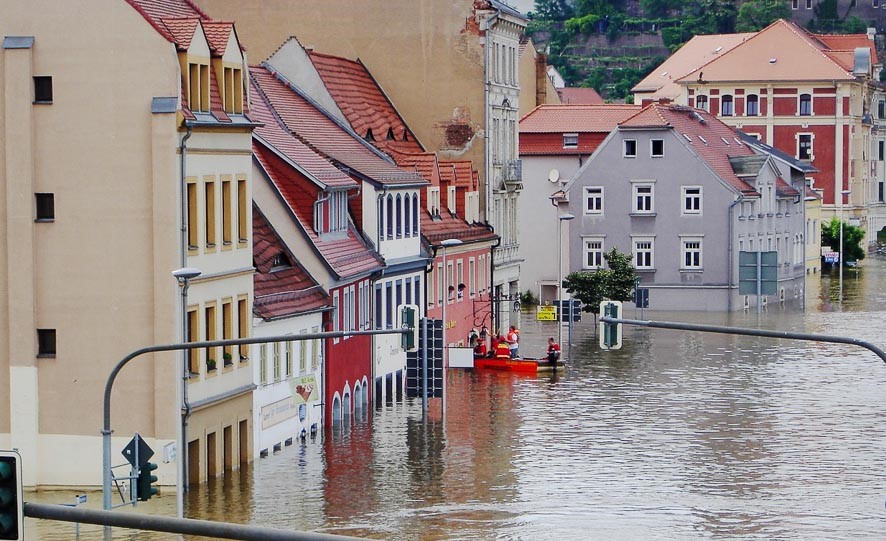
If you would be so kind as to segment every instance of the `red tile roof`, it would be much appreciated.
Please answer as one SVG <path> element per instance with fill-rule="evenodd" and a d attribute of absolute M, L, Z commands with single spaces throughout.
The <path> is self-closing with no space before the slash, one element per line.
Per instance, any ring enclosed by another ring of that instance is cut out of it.
<path fill-rule="evenodd" d="M 539 106 L 524 116 L 520 122 L 519 129 L 521 133 L 555 133 L 610 132 L 622 121 L 641 110 L 639 105 L 606 104 L 598 105 L 574 105 L 550 104 Z"/>
<path fill-rule="evenodd" d="M 360 60 L 355 61 L 307 50 L 309 57 L 327 89 L 352 128 L 357 134 L 365 138 L 370 130 L 373 137 L 372 141 L 374 145 L 384 151 L 405 152 L 412 153 L 424 151 L 388 97 Z"/>
<path fill-rule="evenodd" d="M 604 100 L 595 89 L 591 88 L 577 87 L 565 87 L 556 90 L 562 104 L 570 104 L 574 105 L 583 104 L 590 104 L 597 105 L 604 104 Z"/>
<path fill-rule="evenodd" d="M 164 18 L 159 20 L 173 38 L 173 42 L 176 44 L 179 51 L 184 51 L 189 48 L 200 19 L 196 18 Z"/>
<path fill-rule="evenodd" d="M 328 295 L 298 262 L 257 206 L 253 205 L 253 257 L 256 269 L 254 276 L 254 311 L 261 317 L 266 320 L 312 312 L 326 308 L 330 305 Z M 281 253 L 290 266 L 282 268 L 273 268 L 274 259 Z"/>
<path fill-rule="evenodd" d="M 364 141 L 353 132 L 342 126 L 312 103 L 281 75 L 271 71 L 270 66 L 264 65 L 250 69 L 251 76 L 256 86 L 265 97 L 284 128 L 321 154 L 335 162 L 354 171 L 368 180 L 382 185 L 397 186 L 421 185 L 427 183 L 413 171 L 404 171 L 379 151 Z"/>
<path fill-rule="evenodd" d="M 381 270 L 384 264 L 380 256 L 365 243 L 353 223 L 349 221 L 348 228 L 342 236 L 318 235 L 313 228 L 313 203 L 316 199 L 316 188 L 296 169 L 258 139 L 253 140 L 253 153 L 264 171 L 271 180 L 295 216 L 299 225 L 331 271 L 341 279 L 354 278 Z"/>
<path fill-rule="evenodd" d="M 756 193 L 754 189 L 736 175 L 729 161 L 730 157 L 756 155 L 751 149 L 742 143 L 734 130 L 707 112 L 683 106 L 651 104 L 632 117 L 619 124 L 619 129 L 672 128 L 691 151 L 702 159 L 722 178 L 736 189 L 744 193 Z M 684 136 L 688 136 L 688 142 Z"/>
<path fill-rule="evenodd" d="M 203 27 L 207 40 L 215 55 L 220 56 L 224 56 L 231 33 L 234 31 L 234 24 L 231 22 L 213 21 L 211 22 L 207 21 L 203 23 Z"/>
<path fill-rule="evenodd" d="M 125 0 L 135 9 L 162 35 L 170 42 L 177 43 L 175 37 L 161 21 L 161 19 L 168 18 L 172 19 L 179 18 L 196 18 L 202 20 L 207 20 L 211 18 L 190 0 Z"/>
<path fill-rule="evenodd" d="M 343 172 L 286 130 L 280 122 L 279 117 L 272 112 L 261 90 L 251 80 L 251 86 L 256 97 L 253 101 L 251 114 L 254 119 L 263 125 L 255 129 L 254 134 L 260 137 L 266 145 L 271 146 L 287 157 L 292 163 L 297 164 L 310 179 L 324 189 L 333 188 L 358 187 L 359 183 Z"/>
<path fill-rule="evenodd" d="M 815 34 L 815 37 L 819 39 L 829 49 L 833 51 L 842 51 L 853 52 L 857 48 L 869 48 L 871 51 L 871 58 L 872 64 L 878 64 L 879 62 L 874 41 L 868 38 L 867 34 L 841 34 L 837 35 L 827 34 Z M 852 69 L 851 65 L 846 69 Z"/>
<path fill-rule="evenodd" d="M 779 176 L 776 183 L 776 190 L 778 195 L 783 196 L 795 196 L 800 194 L 800 192 L 792 186 L 786 182 L 783 178 Z"/>

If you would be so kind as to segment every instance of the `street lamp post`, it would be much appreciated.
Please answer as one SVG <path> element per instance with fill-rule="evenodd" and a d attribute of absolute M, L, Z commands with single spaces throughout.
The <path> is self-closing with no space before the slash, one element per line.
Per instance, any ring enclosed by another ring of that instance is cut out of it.
<path fill-rule="evenodd" d="M 441 242 L 442 249 L 443 277 L 443 295 L 442 316 L 443 324 L 442 328 L 443 358 L 443 383 L 442 406 L 442 416 L 445 422 L 446 398 L 446 373 L 448 366 L 448 351 L 446 339 L 447 322 L 446 315 L 446 309 L 449 299 L 448 269 L 446 260 L 447 254 L 447 247 L 457 246 L 463 244 L 463 241 L 454 238 L 446 239 Z"/>
<path fill-rule="evenodd" d="M 839 237 L 839 266 L 838 270 L 839 276 L 839 303 L 842 310 L 843 290 L 843 280 L 844 248 L 843 244 L 844 240 L 844 215 L 843 211 L 844 205 L 844 197 L 850 194 L 851 190 L 842 190 L 840 195 L 839 218 L 840 222 Z"/>
<path fill-rule="evenodd" d="M 558 268 L 557 297 L 559 301 L 559 306 L 557 315 L 558 323 L 558 344 L 562 345 L 562 332 L 563 322 L 562 318 L 563 310 L 562 286 L 563 278 L 562 251 L 562 226 L 565 221 L 569 221 L 575 218 L 574 214 L 567 213 L 558 216 Z M 571 308 L 568 313 L 571 319 Z"/>
<path fill-rule="evenodd" d="M 186 462 L 187 454 L 185 446 L 187 439 L 187 433 L 186 418 L 184 413 L 187 400 L 187 387 L 189 375 L 187 356 L 191 354 L 190 350 L 182 350 L 178 358 L 177 372 L 181 378 L 181 383 L 176 386 L 177 402 L 180 408 L 180 418 L 177 424 L 176 481 L 176 508 L 178 517 L 183 519 L 183 495 L 186 484 L 187 468 Z M 181 305 L 180 309 L 181 323 L 181 343 L 188 341 L 187 295 L 191 280 L 199 277 L 202 273 L 198 268 L 186 267 L 177 270 L 172 273 L 180 285 L 181 289 Z"/>

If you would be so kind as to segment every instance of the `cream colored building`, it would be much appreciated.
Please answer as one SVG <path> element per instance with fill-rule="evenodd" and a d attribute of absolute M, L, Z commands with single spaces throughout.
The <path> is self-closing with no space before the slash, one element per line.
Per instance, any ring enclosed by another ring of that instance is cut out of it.
<path fill-rule="evenodd" d="M 425 149 L 435 152 L 444 160 L 470 160 L 478 170 L 484 187 L 480 203 L 481 220 L 492 224 L 502 240 L 494 255 L 494 293 L 501 301 L 491 303 L 497 318 L 496 326 L 506 328 L 518 314 L 511 310 L 519 291 L 519 240 L 517 236 L 517 199 L 523 184 L 517 148 L 517 128 L 521 99 L 519 46 L 527 21 L 518 11 L 497 0 L 461 0 L 417 3 L 407 0 L 390 0 L 383 2 L 356 2 L 352 0 L 195 0 L 197 4 L 219 18 L 236 21 L 239 34 L 249 46 L 250 56 L 256 63 L 270 57 L 290 36 L 297 36 L 302 45 L 336 56 L 360 60 L 377 79 Z"/>
<path fill-rule="evenodd" d="M 243 85 L 246 62 L 231 24 L 213 23 L 183 0 L 157 4 L 148 0 L 71 2 L 48 0 L 9 0 L 0 21 L 3 44 L 0 55 L 0 215 L 3 233 L 0 247 L 0 344 L 0 426 L 0 448 L 17 448 L 23 457 L 26 486 L 100 485 L 101 479 L 102 391 L 113 366 L 128 353 L 145 346 L 182 341 L 180 290 L 171 272 L 185 265 L 202 269 L 188 292 L 188 324 L 195 339 L 248 335 L 252 300 L 251 195 L 251 124 L 243 112 L 248 100 Z M 230 365 L 221 351 L 195 352 L 190 362 L 188 436 L 189 472 L 192 483 L 234 468 L 251 458 L 252 373 L 246 348 L 232 353 Z M 113 464 L 123 462 L 119 452 L 137 431 L 158 454 L 152 460 L 161 463 L 163 447 L 174 442 L 182 412 L 175 389 L 182 383 L 174 353 L 139 356 L 119 373 L 112 392 Z M 175 483 L 174 461 L 159 468 L 160 484 Z"/>

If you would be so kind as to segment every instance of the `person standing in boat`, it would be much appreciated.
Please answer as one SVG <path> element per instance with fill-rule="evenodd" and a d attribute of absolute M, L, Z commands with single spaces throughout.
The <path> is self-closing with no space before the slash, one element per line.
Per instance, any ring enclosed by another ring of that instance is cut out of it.
<path fill-rule="evenodd" d="M 553 337 L 548 339 L 547 359 L 551 366 L 556 367 L 557 361 L 560 359 L 561 349 L 559 344 L 555 342 Z"/>
<path fill-rule="evenodd" d="M 506 340 L 510 351 L 510 359 L 516 359 L 519 355 L 518 349 L 519 345 L 519 335 L 516 327 L 512 325 L 509 330 Z"/>

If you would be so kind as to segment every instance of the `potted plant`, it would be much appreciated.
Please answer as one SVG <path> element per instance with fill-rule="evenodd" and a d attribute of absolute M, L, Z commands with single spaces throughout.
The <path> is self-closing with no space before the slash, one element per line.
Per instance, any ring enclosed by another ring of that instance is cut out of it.
<path fill-rule="evenodd" d="M 206 360 L 207 370 L 208 371 L 212 371 L 216 370 L 216 362 L 214 359 L 210 358 Z"/>
<path fill-rule="evenodd" d="M 233 364 L 232 357 L 231 353 L 225 352 L 223 354 L 223 362 L 225 367 L 230 366 Z"/>

